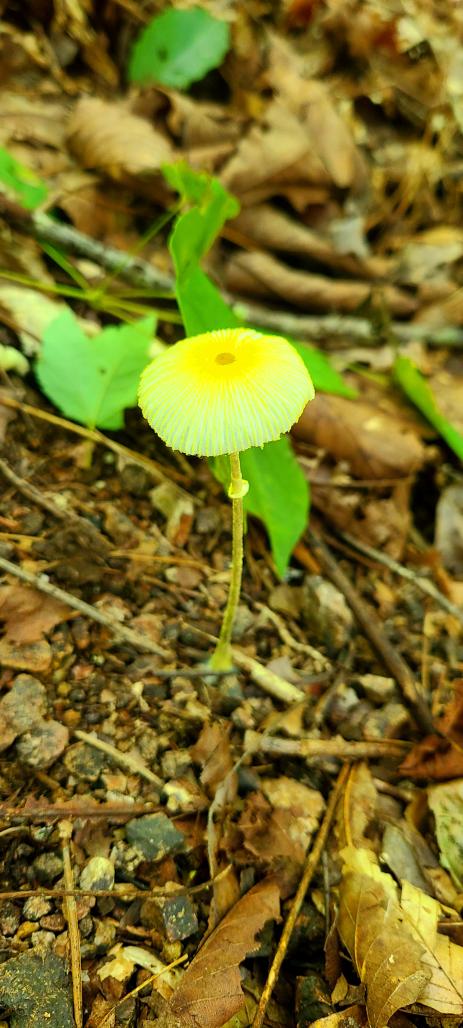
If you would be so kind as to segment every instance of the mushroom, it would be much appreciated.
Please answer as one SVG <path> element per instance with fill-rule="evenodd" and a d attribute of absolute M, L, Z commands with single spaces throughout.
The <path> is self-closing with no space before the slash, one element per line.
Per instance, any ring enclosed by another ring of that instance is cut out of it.
<path fill-rule="evenodd" d="M 228 494 L 232 501 L 233 540 L 230 588 L 219 639 L 209 665 L 216 670 L 229 670 L 232 666 L 231 635 L 240 593 L 243 561 L 243 499 L 249 487 L 241 474 L 239 452 L 277 439 L 297 421 L 307 402 L 314 397 L 313 385 L 302 359 L 291 344 L 281 337 L 262 334 L 247 328 L 216 330 L 182 340 L 170 347 L 147 366 L 142 374 L 139 389 L 139 402 L 142 412 L 152 428 L 168 446 L 187 454 L 202 456 L 229 455 L 231 478 Z"/>

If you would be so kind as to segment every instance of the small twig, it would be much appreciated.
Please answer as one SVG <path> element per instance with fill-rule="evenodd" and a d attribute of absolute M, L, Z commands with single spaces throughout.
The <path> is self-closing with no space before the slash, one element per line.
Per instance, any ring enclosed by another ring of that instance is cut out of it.
<path fill-rule="evenodd" d="M 261 689 L 281 702 L 290 705 L 306 700 L 307 696 L 303 691 L 293 684 L 287 681 L 264 666 L 247 654 L 241 651 L 236 647 L 232 647 L 232 654 L 234 662 L 240 669 L 246 671 Z"/>
<path fill-rule="evenodd" d="M 337 804 L 342 792 L 350 767 L 346 765 L 341 770 L 330 796 L 324 817 L 319 830 L 313 847 L 306 860 L 304 871 L 290 909 L 289 915 L 284 926 L 265 986 L 260 998 L 256 1013 L 251 1028 L 261 1028 L 269 1001 L 279 976 L 280 970 L 288 948 L 289 943 L 309 885 L 316 870 L 325 846 L 336 810 Z"/>
<path fill-rule="evenodd" d="M 350 741 L 338 736 L 332 739 L 314 739 L 304 738 L 295 740 L 270 735 L 252 730 L 246 730 L 244 737 L 244 748 L 248 754 L 261 753 L 274 757 L 297 757 L 308 760 L 319 759 L 359 760 L 372 758 L 395 757 L 402 760 L 412 744 L 401 740 Z"/>
<path fill-rule="evenodd" d="M 433 599 L 445 610 L 457 619 L 463 624 L 463 610 L 451 601 L 435 586 L 433 582 L 409 568 L 401 564 L 385 553 L 365 544 L 348 533 L 339 532 L 340 537 L 350 546 L 374 560 L 382 564 L 401 577 L 411 582 L 421 591 Z"/>
<path fill-rule="evenodd" d="M 282 640 L 293 650 L 304 653 L 311 657 L 317 663 L 327 669 L 331 668 L 331 663 L 325 655 L 309 644 L 300 642 L 293 638 L 282 618 L 277 615 L 270 607 L 260 602 L 255 603 L 256 608 L 262 611 L 275 626 Z"/>
<path fill-rule="evenodd" d="M 343 339 L 352 338 L 360 345 L 370 346 L 376 341 L 374 327 L 369 319 L 344 315 L 329 314 L 317 316 L 281 311 L 240 300 L 225 294 L 225 298 L 232 304 L 235 314 L 246 322 L 254 323 L 263 328 L 270 328 L 289 336 L 310 341 L 338 338 Z M 399 342 L 422 341 L 435 346 L 463 346 L 463 332 L 460 327 L 448 326 L 444 328 L 435 328 L 425 324 L 391 321 L 390 332 Z"/>
<path fill-rule="evenodd" d="M 0 819 L 21 818 L 28 821 L 39 821 L 51 818 L 65 818 L 69 819 L 78 818 L 124 818 L 129 819 L 135 816 L 153 812 L 161 809 L 160 805 L 147 802 L 136 804 L 121 804 L 103 803 L 96 807 L 90 807 L 77 803 L 64 805 L 52 804 L 29 809 L 23 806 L 19 807 L 9 807 L 5 804 L 0 804 Z"/>
<path fill-rule="evenodd" d="M 48 578 L 42 574 L 33 574 L 4 558 L 0 556 L 0 568 L 25 582 L 34 588 L 61 601 L 84 616 L 89 618 L 105 626 L 115 635 L 138 650 L 150 652 L 167 659 L 171 654 L 144 635 L 111 619 L 108 615 L 63 589 L 49 582 Z"/>
<path fill-rule="evenodd" d="M 74 1017 L 76 1028 L 82 1028 L 83 1020 L 82 985 L 80 941 L 76 902 L 73 894 L 74 884 L 70 850 L 70 843 L 73 827 L 70 821 L 62 820 L 59 825 L 59 832 L 62 846 L 63 870 L 67 896 L 64 899 L 63 910 L 68 927 L 73 1000 Z"/>
<path fill-rule="evenodd" d="M 428 707 L 419 693 L 411 670 L 406 662 L 390 644 L 373 609 L 363 601 L 357 591 L 342 570 L 326 545 L 313 531 L 309 529 L 309 541 L 323 571 L 343 594 L 363 631 L 402 691 L 402 695 L 412 710 L 418 724 L 428 733 L 433 731 L 432 719 Z M 304 564 L 306 549 L 303 544 L 298 544 L 293 553 Z"/>
<path fill-rule="evenodd" d="M 127 901 L 139 897 L 145 899 L 147 894 L 165 896 L 167 888 L 148 885 L 143 889 L 135 886 L 131 883 L 116 882 L 113 889 L 87 890 L 75 888 L 69 889 L 46 889 L 42 888 L 26 890 L 0 891 L 0 901 L 8 900 L 25 899 L 38 896 L 60 900 L 68 896 L 79 897 L 110 897 Z M 199 894 L 213 888 L 217 882 L 224 878 L 230 871 L 232 865 L 228 864 L 215 877 L 195 886 L 177 886 L 175 895 L 188 895 Z"/>
<path fill-rule="evenodd" d="M 162 789 L 163 784 L 162 780 L 142 763 L 141 760 L 134 757 L 127 753 L 123 753 L 110 744 L 100 739 L 96 735 L 77 729 L 73 732 L 75 737 L 101 751 L 111 758 L 117 764 L 144 778 L 158 789 Z"/>

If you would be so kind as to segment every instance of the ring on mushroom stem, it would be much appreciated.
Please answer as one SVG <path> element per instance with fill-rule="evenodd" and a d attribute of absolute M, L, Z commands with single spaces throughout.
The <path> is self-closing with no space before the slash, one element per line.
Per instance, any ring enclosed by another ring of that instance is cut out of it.
<path fill-rule="evenodd" d="M 243 557 L 243 498 L 249 487 L 241 475 L 239 452 L 275 440 L 290 429 L 314 394 L 313 384 L 302 360 L 294 347 L 283 338 L 264 334 L 245 328 L 217 330 L 181 340 L 153 360 L 142 373 L 139 390 L 139 403 L 145 417 L 153 429 L 167 445 L 184 453 L 199 456 L 229 455 L 231 471 L 229 495 L 232 500 L 233 541 L 230 589 L 218 643 L 210 663 L 215 670 L 231 668 L 231 635 L 240 593 Z"/>

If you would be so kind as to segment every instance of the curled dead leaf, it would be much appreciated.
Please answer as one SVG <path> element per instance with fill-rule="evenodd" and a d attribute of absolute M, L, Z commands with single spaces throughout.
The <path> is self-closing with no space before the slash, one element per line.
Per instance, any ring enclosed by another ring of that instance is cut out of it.
<path fill-rule="evenodd" d="M 131 176 L 151 176 L 159 171 L 161 165 L 174 159 L 174 149 L 163 134 L 158 131 L 147 120 L 132 113 L 125 103 L 104 101 L 97 98 L 83 97 L 75 106 L 68 125 L 68 145 L 84 167 L 98 170 L 118 181 Z"/>
<path fill-rule="evenodd" d="M 0 622 L 4 622 L 4 637 L 6 641 L 17 644 L 28 644 L 38 641 L 56 625 L 75 616 L 75 612 L 64 603 L 27 586 L 17 583 L 0 587 Z"/>
<path fill-rule="evenodd" d="M 258 948 L 256 937 L 268 920 L 275 919 L 279 917 L 279 889 L 274 879 L 267 879 L 255 886 L 239 900 L 208 938 L 188 967 L 171 1001 L 171 1010 L 183 1028 L 219 1028 L 240 1009 L 244 998 L 240 983 L 239 965 L 246 956 Z"/>
<path fill-rule="evenodd" d="M 359 399 L 351 400 L 336 396 L 318 393 L 314 400 L 308 405 L 293 431 L 296 436 L 321 448 L 337 460 L 347 460 L 354 475 L 360 478 L 375 479 L 403 477 L 414 473 L 422 466 L 425 456 L 425 447 L 408 422 L 401 422 L 399 415 L 393 415 Z"/>
<path fill-rule="evenodd" d="M 225 280 L 227 288 L 234 292 L 252 296 L 267 297 L 276 296 L 305 310 L 312 311 L 334 310 L 347 313 L 355 310 L 370 298 L 372 287 L 370 282 L 334 279 L 302 270 L 297 270 L 286 265 L 272 256 L 265 253 L 238 253 L 231 258 L 226 267 Z M 394 314 L 402 316 L 413 313 L 417 304 L 409 295 L 393 286 L 381 286 L 381 291 L 384 302 Z"/>

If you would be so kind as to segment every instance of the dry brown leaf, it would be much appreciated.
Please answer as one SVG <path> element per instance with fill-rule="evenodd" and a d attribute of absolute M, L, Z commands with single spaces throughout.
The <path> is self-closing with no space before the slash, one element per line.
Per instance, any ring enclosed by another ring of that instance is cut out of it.
<path fill-rule="evenodd" d="M 234 154 L 223 169 L 221 179 L 226 188 L 238 195 L 245 206 L 276 194 L 283 195 L 287 187 L 313 185 L 329 187 L 330 179 L 320 160 L 314 152 L 303 126 L 295 115 L 281 99 L 275 98 L 268 106 L 261 124 L 253 124 L 247 134 L 243 136 Z"/>
<path fill-rule="evenodd" d="M 338 928 L 342 941 L 352 958 L 358 974 L 366 989 L 366 1005 L 371 1028 L 386 1028 L 392 1015 L 401 1008 L 417 1001 L 431 975 L 422 965 L 423 947 L 415 940 L 411 931 L 403 922 L 395 898 L 392 878 L 382 873 L 372 861 L 369 851 L 347 849 L 342 854 L 355 862 L 345 867 L 341 886 Z M 376 877 L 371 877 L 376 870 Z"/>
<path fill-rule="evenodd" d="M 296 113 L 314 152 L 319 158 L 334 184 L 342 189 L 353 188 L 357 191 L 366 185 L 366 167 L 345 118 L 340 116 L 324 82 L 306 77 L 303 57 L 299 56 L 288 40 L 275 33 L 269 33 L 269 64 L 267 76 L 272 86 L 287 103 L 290 109 Z"/>
<path fill-rule="evenodd" d="M 402 1007 L 417 1002 L 440 1012 L 458 1017 L 463 1015 L 463 949 L 437 930 L 441 909 L 437 901 L 407 881 L 403 881 L 400 896 L 393 878 L 381 871 L 373 855 L 368 850 L 349 847 L 341 853 L 345 862 L 340 896 L 339 927 L 340 935 L 354 962 L 360 978 L 366 988 L 368 1017 L 372 1028 L 385 1028 L 392 1014 Z"/>
<path fill-rule="evenodd" d="M 345 840 L 342 844 L 348 843 L 356 847 L 363 847 L 367 849 L 374 849 L 374 841 L 365 834 L 371 827 L 375 819 L 378 794 L 372 775 L 368 766 L 365 762 L 360 762 L 352 767 L 344 792 L 342 804 L 339 805 L 340 839 Z"/>
<path fill-rule="evenodd" d="M 318 393 L 316 397 L 307 407 L 293 431 L 296 436 L 325 450 L 336 460 L 348 460 L 352 474 L 360 478 L 386 479 L 412 475 L 422 466 L 425 456 L 425 448 L 418 436 L 410 427 L 410 422 L 401 419 L 399 411 L 394 415 L 360 399 L 350 400 L 340 397 Z"/>
<path fill-rule="evenodd" d="M 268 920 L 279 918 L 279 890 L 275 881 L 267 879 L 253 887 L 232 909 L 207 939 L 186 971 L 171 1001 L 171 1010 L 185 1028 L 219 1028 L 241 1008 L 244 998 L 241 987 L 239 966 L 246 956 L 258 948 L 256 937 Z"/>
<path fill-rule="evenodd" d="M 84 167 L 98 170 L 119 181 L 129 176 L 151 176 L 159 171 L 161 165 L 174 159 L 175 151 L 164 135 L 156 130 L 148 121 L 132 113 L 124 102 L 108 102 L 96 98 L 84 97 L 75 106 L 68 125 L 68 140 L 70 148 Z"/>
<path fill-rule="evenodd" d="M 345 1009 L 316 1020 L 311 1023 L 311 1028 L 368 1028 L 368 1024 L 364 1008 L 357 1003 Z"/>
<path fill-rule="evenodd" d="M 257 252 L 253 253 L 238 253 L 229 260 L 225 270 L 225 283 L 231 291 L 242 294 L 263 297 L 276 296 L 305 310 L 320 311 L 330 310 L 352 312 L 369 299 L 372 291 L 371 283 L 352 280 L 333 279 L 306 271 L 293 269 L 268 254 Z M 386 285 L 380 287 L 383 300 L 392 313 L 402 316 L 413 313 L 416 307 L 415 301 L 408 295 L 393 286 Z"/>
<path fill-rule="evenodd" d="M 424 778 L 442 781 L 463 776 L 463 680 L 459 679 L 452 683 L 450 695 L 446 695 L 442 715 L 434 718 L 435 727 L 440 734 L 429 735 L 415 745 L 402 763 L 400 770 L 405 776 L 419 779 Z"/>
<path fill-rule="evenodd" d="M 54 627 L 58 624 L 75 616 L 75 612 L 62 602 L 24 585 L 17 583 L 0 587 L 0 622 L 4 623 L 4 638 L 6 642 L 17 644 L 28 644 L 38 641 Z"/>
<path fill-rule="evenodd" d="M 387 272 L 387 261 L 380 258 L 361 259 L 351 253 L 338 251 L 331 241 L 320 233 L 308 227 L 299 219 L 290 218 L 269 204 L 257 204 L 256 206 L 244 208 L 227 228 L 227 235 L 238 233 L 239 237 L 236 241 L 249 248 L 249 244 L 288 253 L 299 254 L 350 274 L 363 275 L 369 278 L 384 276 Z"/>
<path fill-rule="evenodd" d="M 414 746 L 401 765 L 400 770 L 406 777 L 417 779 L 430 779 L 442 781 L 463 776 L 463 753 L 461 749 L 452 746 L 450 742 L 438 735 L 433 734 L 426 737 Z"/>

